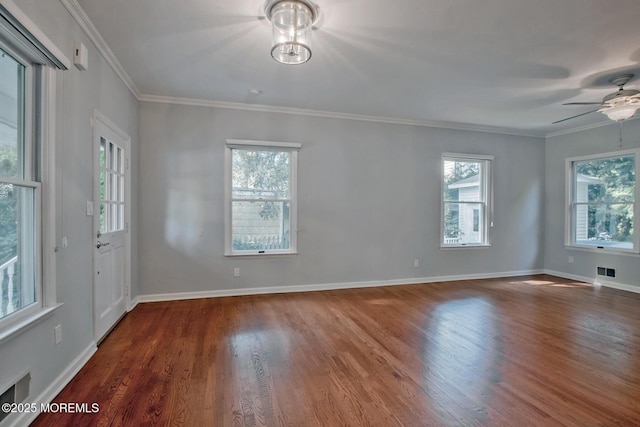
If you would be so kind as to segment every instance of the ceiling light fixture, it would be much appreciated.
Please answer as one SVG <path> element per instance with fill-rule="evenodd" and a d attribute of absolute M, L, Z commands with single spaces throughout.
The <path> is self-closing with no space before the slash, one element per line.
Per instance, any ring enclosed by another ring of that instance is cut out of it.
<path fill-rule="evenodd" d="M 269 0 L 265 7 L 265 16 L 271 22 L 273 31 L 273 44 L 270 55 L 277 61 L 284 64 L 293 65 L 305 63 L 311 58 L 311 37 L 312 27 L 318 16 L 318 8 L 308 0 Z"/>
<path fill-rule="evenodd" d="M 634 116 L 636 110 L 640 108 L 640 92 L 637 90 L 625 90 L 624 85 L 635 76 L 632 74 L 622 74 L 624 75 L 615 76 L 609 79 L 609 82 L 620 87 L 617 92 L 607 95 L 603 100 L 604 107 L 597 111 L 604 113 L 610 120 L 621 122 Z"/>
<path fill-rule="evenodd" d="M 604 109 L 603 108 L 601 112 L 606 115 L 610 119 L 614 121 L 623 121 L 629 119 L 635 115 L 636 110 L 640 108 L 640 105 L 620 105 L 616 106 Z"/>

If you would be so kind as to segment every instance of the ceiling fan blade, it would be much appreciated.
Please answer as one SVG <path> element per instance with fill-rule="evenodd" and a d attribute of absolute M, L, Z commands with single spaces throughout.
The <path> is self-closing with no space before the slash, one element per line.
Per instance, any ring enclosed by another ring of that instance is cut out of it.
<path fill-rule="evenodd" d="M 561 105 L 603 105 L 603 103 L 601 102 L 570 102 L 572 103 L 567 103 Z"/>
<path fill-rule="evenodd" d="M 552 124 L 556 124 L 562 122 L 575 118 L 588 114 L 599 111 L 601 109 L 597 109 L 595 110 L 589 111 L 584 113 L 572 116 L 558 121 L 553 122 Z"/>

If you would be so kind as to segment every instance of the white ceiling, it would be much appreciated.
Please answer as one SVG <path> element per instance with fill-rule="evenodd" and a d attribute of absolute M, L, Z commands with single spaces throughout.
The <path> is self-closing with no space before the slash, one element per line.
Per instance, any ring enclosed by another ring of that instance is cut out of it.
<path fill-rule="evenodd" d="M 293 108 L 430 123 L 496 128 L 524 134 L 543 135 L 608 121 L 598 112 L 552 126 L 551 122 L 596 108 L 589 106 L 561 106 L 565 102 L 598 101 L 617 88 L 606 83 L 608 78 L 620 72 L 631 72 L 637 75 L 625 88 L 640 89 L 640 0 L 393 0 L 315 0 L 322 13 L 313 35 L 313 58 L 304 65 L 285 66 L 270 58 L 271 28 L 262 17 L 264 0 L 77 0 L 140 92 L 146 95 Z M 263 91 L 257 98 L 247 93 L 252 87 Z"/>

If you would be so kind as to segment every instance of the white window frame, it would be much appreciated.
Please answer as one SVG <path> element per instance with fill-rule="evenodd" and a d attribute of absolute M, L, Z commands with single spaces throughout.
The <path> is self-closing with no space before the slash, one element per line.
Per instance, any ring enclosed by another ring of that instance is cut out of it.
<path fill-rule="evenodd" d="M 640 253 L 640 231 L 637 226 L 640 224 L 640 180 L 639 175 L 640 149 L 631 149 L 569 158 L 565 159 L 565 246 L 570 248 L 602 253 L 606 253 L 636 255 Z M 577 192 L 575 182 L 575 163 L 592 160 L 603 160 L 615 157 L 629 156 L 630 155 L 635 156 L 635 196 L 633 212 L 634 212 L 634 230 L 633 245 L 632 249 L 580 244 L 575 241 L 575 232 L 576 224 L 574 212 L 574 205 L 576 203 Z"/>
<path fill-rule="evenodd" d="M 493 226 L 493 182 L 492 169 L 495 156 L 487 155 L 466 154 L 458 153 L 443 153 L 441 157 L 440 186 L 441 211 L 440 220 L 440 249 L 447 249 L 474 248 L 490 247 L 490 230 Z M 481 174 L 482 182 L 480 183 L 481 193 L 484 196 L 482 200 L 475 202 L 469 202 L 475 204 L 480 203 L 482 219 L 481 217 L 480 225 L 483 231 L 482 242 L 474 244 L 458 243 L 445 243 L 445 205 L 448 203 L 462 203 L 459 201 L 445 201 L 444 194 L 445 185 L 444 172 L 444 167 L 445 161 L 481 162 L 483 170 Z"/>
<path fill-rule="evenodd" d="M 297 143 L 231 139 L 227 139 L 225 147 L 225 256 L 248 256 L 283 255 L 297 255 L 297 182 L 298 152 L 302 144 Z M 278 150 L 290 152 L 290 209 L 289 213 L 290 223 L 290 245 L 289 249 L 285 250 L 274 249 L 261 251 L 251 250 L 245 250 L 241 251 L 233 250 L 232 240 L 232 153 L 233 149 L 249 149 L 278 151 Z"/>
<path fill-rule="evenodd" d="M 7 316 L 0 320 L 0 344 L 32 326 L 49 315 L 62 304 L 56 302 L 56 264 L 55 253 L 56 249 L 55 212 L 55 109 L 56 75 L 53 67 L 65 69 L 69 61 L 62 54 L 56 59 L 57 49 L 53 49 L 50 41 L 45 38 L 43 46 L 32 34 L 41 34 L 32 22 L 25 18 L 25 22 L 18 21 L 3 6 L 0 10 L 0 47 L 25 66 L 25 113 L 24 128 L 25 173 L 24 178 L 2 178 L 3 182 L 34 189 L 35 253 L 33 274 L 35 278 L 35 302 Z M 20 12 L 15 6 L 11 13 Z"/>

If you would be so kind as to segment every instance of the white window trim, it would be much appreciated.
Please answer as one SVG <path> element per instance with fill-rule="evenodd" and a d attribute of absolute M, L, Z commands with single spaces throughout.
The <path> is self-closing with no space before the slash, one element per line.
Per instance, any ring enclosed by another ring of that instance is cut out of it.
<path fill-rule="evenodd" d="M 38 128 L 37 144 L 29 143 L 25 149 L 32 150 L 36 144 L 40 150 L 30 156 L 38 156 L 39 169 L 35 174 L 28 171 L 30 179 L 37 178 L 37 182 L 22 180 L 16 184 L 32 186 L 37 191 L 36 200 L 36 266 L 35 276 L 36 282 L 36 302 L 31 306 L 20 310 L 0 320 L 0 344 L 25 331 L 52 313 L 61 306 L 56 300 L 56 241 L 55 214 L 56 210 L 55 197 L 55 110 L 56 74 L 51 65 L 40 65 L 37 70 L 36 79 L 31 78 L 27 86 L 25 108 L 31 113 L 26 116 L 26 137 L 33 140 L 33 130 Z M 24 62 L 26 56 L 4 43 L 0 43 L 1 47 L 10 52 Z M 37 114 L 34 114 L 33 96 L 34 85 L 39 86 Z M 41 34 L 30 20 L 29 23 L 30 37 Z M 19 18 L 23 24 L 22 16 L 7 16 L 5 11 L 0 10 L 3 19 L 11 18 L 16 23 L 15 18 Z M 56 63 L 58 67 L 65 68 L 67 60 L 62 55 L 62 64 Z M 30 62 L 28 75 L 36 71 Z M 41 64 L 46 61 L 40 61 L 32 57 L 28 59 Z M 18 8 L 9 10 L 13 14 L 20 12 Z M 17 28 L 13 30 L 21 31 L 25 27 Z M 18 39 L 14 37 L 11 42 L 15 43 Z M 33 162 L 26 167 L 33 168 Z M 31 51 L 26 55 L 34 55 Z M 2 33 L 6 35 L 3 28 Z"/>
<path fill-rule="evenodd" d="M 441 156 L 440 165 L 441 169 L 440 174 L 440 198 L 441 202 L 440 217 L 440 250 L 451 250 L 475 248 L 485 248 L 491 246 L 490 235 L 490 229 L 494 227 L 493 182 L 493 176 L 492 172 L 495 156 L 489 155 L 454 153 L 444 152 Z M 471 160 L 486 161 L 484 185 L 483 193 L 487 195 L 483 206 L 484 212 L 482 223 L 485 231 L 484 243 L 476 244 L 444 244 L 444 210 L 445 206 L 444 195 L 444 160 Z"/>
<path fill-rule="evenodd" d="M 636 220 L 640 221 L 640 179 L 639 177 L 640 149 L 623 150 L 568 158 L 565 159 L 565 247 L 571 249 L 577 249 L 592 252 L 622 255 L 627 255 L 636 256 L 640 255 L 640 230 L 636 231 L 638 225 Z M 579 244 L 574 241 L 573 201 L 575 192 L 574 185 L 574 163 L 577 162 L 598 159 L 603 159 L 629 155 L 635 155 L 635 174 L 636 178 L 634 210 L 634 237 L 632 249 L 618 248 L 614 248 L 602 246 L 584 245 Z"/>
<path fill-rule="evenodd" d="M 224 255 L 228 257 L 246 257 L 282 255 L 297 255 L 297 235 L 298 231 L 297 224 L 297 174 L 298 154 L 301 144 L 297 143 L 270 141 L 227 139 L 225 147 L 225 246 Z M 266 150 L 273 149 L 287 150 L 291 152 L 290 189 L 291 193 L 290 210 L 290 228 L 292 231 L 290 238 L 290 250 L 279 250 L 257 251 L 252 252 L 246 251 L 239 252 L 232 250 L 232 171 L 231 165 L 232 161 L 232 149 L 237 148 L 247 149 L 253 147 Z"/>

